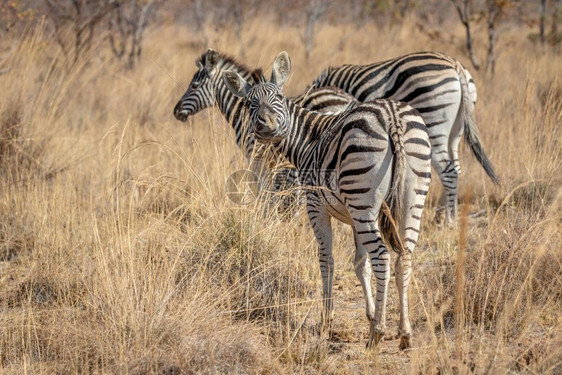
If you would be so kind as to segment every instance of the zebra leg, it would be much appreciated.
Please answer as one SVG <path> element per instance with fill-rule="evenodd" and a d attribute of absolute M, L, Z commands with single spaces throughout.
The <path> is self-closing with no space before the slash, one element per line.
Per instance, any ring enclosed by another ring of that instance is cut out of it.
<path fill-rule="evenodd" d="M 412 331 L 409 317 L 408 290 L 410 279 L 412 272 L 412 255 L 416 245 L 419 235 L 423 210 L 430 182 L 430 165 L 419 159 L 412 159 L 410 165 L 413 169 L 406 172 L 407 175 L 405 185 L 410 188 L 405 189 L 402 198 L 402 211 L 398 228 L 400 237 L 403 245 L 399 249 L 395 249 L 398 255 L 395 265 L 395 270 L 396 282 L 399 296 L 400 314 L 398 333 L 400 340 L 399 348 L 403 350 L 411 347 L 411 341 Z M 427 176 L 422 172 L 428 172 Z"/>
<path fill-rule="evenodd" d="M 452 106 L 448 109 L 448 116 L 444 117 L 450 119 L 455 118 L 454 123 L 446 122 L 447 128 L 437 128 L 431 129 L 442 136 L 430 140 L 432 148 L 431 152 L 432 156 L 432 165 L 438 174 L 444 189 L 440 199 L 440 209 L 444 210 L 445 222 L 446 226 L 453 226 L 457 215 L 457 196 L 458 176 L 460 173 L 460 165 L 458 159 L 458 151 L 459 143 L 462 137 L 464 126 L 464 120 L 462 107 Z"/>
<path fill-rule="evenodd" d="M 461 169 L 460 165 L 458 152 L 459 146 L 460 141 L 462 137 L 462 132 L 451 138 L 450 141 L 449 147 L 452 159 L 452 171 L 448 174 L 448 178 L 452 180 L 454 179 L 455 184 L 454 189 L 454 199 L 448 202 L 452 220 L 448 224 L 452 225 L 457 216 L 458 202 L 458 178 L 461 173 Z M 451 166 L 449 166 L 448 171 Z"/>
<path fill-rule="evenodd" d="M 456 218 L 457 212 L 457 197 L 458 175 L 454 162 L 451 160 L 443 172 L 440 176 L 444 189 L 441 199 L 442 204 L 444 204 L 445 208 L 445 224 L 448 226 L 453 226 Z"/>
<path fill-rule="evenodd" d="M 322 325 L 323 329 L 328 328 L 333 318 L 333 300 L 332 293 L 333 285 L 334 263 L 332 252 L 332 237 L 331 218 L 327 211 L 320 205 L 316 204 L 317 198 L 308 196 L 307 199 L 307 210 L 310 222 L 319 246 L 318 252 L 323 288 L 322 296 L 323 300 Z"/>
<path fill-rule="evenodd" d="M 407 250 L 405 254 L 398 255 L 395 266 L 396 282 L 399 295 L 400 315 L 400 319 L 398 333 L 400 340 L 399 348 L 403 350 L 411 347 L 411 336 L 412 332 L 409 317 L 408 294 L 408 289 L 412 268 L 411 253 Z"/>
<path fill-rule="evenodd" d="M 371 266 L 367 251 L 358 238 L 356 230 L 353 230 L 356 249 L 355 255 L 354 266 L 356 275 L 362 286 L 363 291 L 366 303 L 366 316 L 369 321 L 373 321 L 375 317 L 375 308 L 371 286 Z"/>
<path fill-rule="evenodd" d="M 446 159 L 436 162 L 433 158 L 433 156 L 446 152 L 444 151 L 440 152 L 436 150 L 432 150 L 432 165 L 438 174 L 443 187 L 443 191 L 440 198 L 438 212 L 438 222 L 441 215 L 440 212 L 444 210 L 444 220 L 446 225 L 452 226 L 456 217 L 457 205 L 457 196 L 458 174 L 453 160 Z"/>
<path fill-rule="evenodd" d="M 382 239 L 378 224 L 378 215 L 368 215 L 368 217 L 351 215 L 354 217 L 353 222 L 354 229 L 357 234 L 357 243 L 361 245 L 358 250 L 363 246 L 370 257 L 371 262 L 376 279 L 376 288 L 375 311 L 374 316 L 370 321 L 370 333 L 367 348 L 371 348 L 377 345 L 384 335 L 386 327 L 386 305 L 388 286 L 390 275 L 390 255 L 385 246 Z"/>

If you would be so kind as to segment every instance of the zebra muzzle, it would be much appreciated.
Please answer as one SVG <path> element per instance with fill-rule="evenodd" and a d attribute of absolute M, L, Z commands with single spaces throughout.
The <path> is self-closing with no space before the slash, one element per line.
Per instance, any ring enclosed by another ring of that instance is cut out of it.
<path fill-rule="evenodd" d="M 265 136 L 270 135 L 276 131 L 277 127 L 277 125 L 275 120 L 275 116 L 263 116 L 259 115 L 258 122 L 256 128 L 257 132 Z"/>
<path fill-rule="evenodd" d="M 274 116 L 270 116 L 266 117 L 264 125 L 264 130 L 271 133 L 275 131 L 277 127 L 276 122 L 274 118 Z"/>
<path fill-rule="evenodd" d="M 173 115 L 174 113 L 174 116 L 177 120 L 185 122 L 186 121 L 188 116 L 188 112 L 187 110 L 182 108 L 181 103 L 180 101 L 174 108 Z"/>
<path fill-rule="evenodd" d="M 273 109 L 266 105 L 262 105 L 259 109 L 258 114 L 259 122 L 262 127 L 266 130 L 275 130 L 277 126 L 276 123 L 277 116 Z"/>

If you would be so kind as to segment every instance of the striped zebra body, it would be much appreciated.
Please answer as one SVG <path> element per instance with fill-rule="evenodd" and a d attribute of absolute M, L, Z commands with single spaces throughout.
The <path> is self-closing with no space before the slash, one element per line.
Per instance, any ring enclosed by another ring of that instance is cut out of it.
<path fill-rule="evenodd" d="M 298 175 L 295 169 L 291 167 L 279 168 L 283 160 L 279 155 L 271 154 L 261 145 L 256 145 L 254 137 L 249 131 L 246 125 L 248 121 L 243 121 L 245 114 L 245 110 L 240 99 L 234 96 L 226 87 L 221 78 L 221 72 L 228 70 L 235 71 L 246 79 L 251 81 L 251 70 L 245 66 L 237 62 L 232 58 L 210 49 L 196 60 L 197 69 L 185 93 L 180 99 L 174 109 L 174 116 L 181 121 L 187 121 L 188 117 L 210 107 L 217 105 L 227 121 L 234 130 L 237 145 L 243 150 L 250 163 L 250 168 L 260 179 L 264 188 L 277 192 L 289 190 L 298 191 Z M 356 101 L 352 96 L 337 88 L 323 87 L 310 90 L 294 98 L 295 101 L 311 109 L 323 112 L 336 112 Z M 298 199 L 294 194 L 283 194 L 278 204 L 280 213 L 286 214 Z M 274 169 L 274 173 L 269 172 Z"/>
<path fill-rule="evenodd" d="M 233 71 L 222 74 L 226 83 L 235 94 L 246 99 L 249 107 L 251 127 L 258 141 L 271 144 L 298 169 L 301 182 L 306 186 L 307 212 L 319 246 L 320 268 L 323 282 L 324 320 L 331 320 L 333 313 L 332 284 L 334 271 L 331 222 L 332 217 L 352 226 L 356 245 L 355 262 L 356 274 L 361 283 L 366 301 L 366 313 L 371 325 L 368 346 L 376 345 L 383 335 L 386 325 L 386 298 L 390 273 L 390 255 L 383 241 L 384 237 L 398 254 L 396 265 L 396 276 L 400 299 L 400 348 L 410 347 L 411 329 L 408 314 L 407 290 L 412 267 L 411 256 L 418 238 L 422 211 L 429 186 L 431 170 L 429 137 L 422 118 L 417 111 L 405 103 L 387 100 L 379 100 L 359 105 L 353 109 L 336 114 L 322 114 L 305 109 L 281 94 L 281 87 L 288 77 L 290 70 L 290 60 L 284 51 L 275 59 L 271 82 L 266 82 L 260 72 L 256 72 L 252 84 Z M 373 300 L 370 281 L 371 267 L 376 277 L 376 300 Z M 397 227 L 395 231 L 391 220 L 378 220 L 389 216 L 394 218 Z M 386 203 L 390 211 L 383 214 Z"/>
<path fill-rule="evenodd" d="M 473 116 L 473 111 L 476 100 L 476 88 L 470 73 L 456 60 L 442 53 L 421 52 L 407 55 L 387 61 L 366 65 L 346 65 L 325 69 L 314 82 L 313 87 L 335 86 L 342 89 L 362 102 L 368 102 L 372 100 L 382 98 L 398 100 L 406 102 L 419 111 L 424 119 L 429 132 L 432 150 L 432 164 L 444 187 L 441 203 L 445 208 L 445 219 L 450 225 L 456 216 L 458 176 L 461 171 L 458 155 L 459 142 L 464 134 L 475 156 L 486 172 L 495 183 L 500 182 L 490 162 L 483 150 Z"/>

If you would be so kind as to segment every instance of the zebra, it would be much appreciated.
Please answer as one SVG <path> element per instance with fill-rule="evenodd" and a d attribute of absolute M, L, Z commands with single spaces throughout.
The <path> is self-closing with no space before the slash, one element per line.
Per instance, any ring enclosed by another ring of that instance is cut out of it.
<path fill-rule="evenodd" d="M 392 99 L 406 102 L 419 111 L 424 119 L 429 132 L 432 151 L 432 164 L 444 187 L 439 206 L 445 210 L 445 222 L 451 226 L 456 216 L 458 176 L 461 172 L 458 156 L 459 143 L 463 133 L 474 155 L 494 183 L 499 184 L 499 180 L 490 161 L 484 152 L 474 118 L 473 111 L 477 96 L 475 84 L 469 72 L 457 60 L 442 53 L 428 52 L 418 52 L 382 62 L 365 65 L 344 65 L 337 67 L 328 67 L 314 80 L 312 87 L 336 86 L 342 89 L 363 103 L 380 98 Z"/>
<path fill-rule="evenodd" d="M 291 167 L 282 168 L 278 167 L 273 175 L 267 171 L 280 164 L 280 160 L 274 156 L 269 158 L 263 147 L 256 147 L 255 141 L 242 120 L 244 115 L 243 107 L 240 100 L 231 94 L 224 84 L 221 78 L 221 73 L 226 70 L 232 70 L 237 72 L 247 80 L 251 79 L 251 69 L 239 63 L 233 58 L 209 48 L 195 62 L 197 69 L 187 89 L 174 108 L 174 115 L 176 119 L 184 122 L 191 116 L 209 107 L 217 105 L 227 121 L 233 127 L 235 134 L 236 144 L 243 150 L 250 163 L 250 168 L 258 177 L 263 187 L 267 187 L 276 192 L 290 189 L 298 193 L 298 176 L 295 169 Z M 352 106 L 357 102 L 354 97 L 337 88 L 326 87 L 312 89 L 292 99 L 313 110 L 324 112 L 335 112 Z M 291 212 L 290 208 L 297 199 L 293 194 L 285 194 L 281 199 L 279 210 L 283 215 Z"/>
<path fill-rule="evenodd" d="M 371 326 L 367 347 L 374 347 L 384 335 L 386 324 L 386 300 L 390 271 L 390 257 L 383 239 L 397 252 L 396 275 L 400 305 L 399 337 L 401 350 L 410 347 L 411 329 L 408 312 L 407 290 L 412 269 L 411 256 L 418 238 L 421 217 L 431 178 L 431 153 L 428 133 L 420 113 L 406 103 L 390 100 L 377 100 L 359 105 L 353 109 L 337 114 L 323 114 L 305 109 L 283 95 L 281 89 L 289 75 L 291 66 L 288 54 L 282 51 L 274 61 L 271 78 L 268 83 L 259 69 L 253 73 L 253 84 L 234 71 L 223 72 L 223 79 L 231 92 L 242 99 L 249 112 L 250 126 L 257 140 L 272 145 L 298 169 L 301 182 L 306 186 L 307 214 L 319 246 L 319 257 L 323 286 L 323 326 L 328 326 L 333 317 L 333 305 L 332 292 L 334 265 L 332 254 L 331 217 L 352 226 L 356 248 L 355 259 L 356 274 L 361 283 L 366 303 L 366 313 Z M 372 301 L 369 260 L 376 277 L 376 302 Z"/>

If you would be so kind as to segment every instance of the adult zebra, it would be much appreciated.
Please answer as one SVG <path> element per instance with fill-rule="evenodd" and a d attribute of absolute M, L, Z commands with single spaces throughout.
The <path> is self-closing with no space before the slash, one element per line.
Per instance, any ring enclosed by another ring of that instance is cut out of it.
<path fill-rule="evenodd" d="M 255 140 L 248 130 L 243 119 L 243 107 L 240 100 L 232 95 L 223 82 L 221 76 L 222 72 L 226 70 L 235 71 L 246 79 L 251 81 L 251 70 L 244 65 L 237 62 L 231 57 L 211 49 L 207 49 L 195 62 L 197 69 L 186 91 L 177 103 L 174 109 L 174 116 L 181 121 L 187 121 L 188 117 L 216 104 L 234 130 L 237 145 L 243 150 L 250 163 L 250 169 L 260 177 L 261 182 L 274 191 L 284 190 L 298 185 L 298 177 L 294 168 L 284 168 L 277 170 L 275 175 L 271 176 L 268 172 L 269 166 L 278 164 L 279 159 L 265 157 L 263 147 L 256 148 Z M 323 112 L 334 112 L 356 102 L 352 96 L 337 88 L 324 87 L 312 89 L 292 99 L 311 109 Z M 284 195 L 281 200 L 281 211 L 285 213 L 295 198 L 291 195 Z M 274 180 L 271 184 L 268 180 Z"/>
<path fill-rule="evenodd" d="M 233 94 L 243 98 L 247 107 L 252 128 L 258 141 L 270 143 L 295 166 L 304 185 L 312 188 L 306 192 L 308 216 L 319 246 L 320 264 L 323 283 L 324 319 L 330 319 L 333 313 L 332 289 L 333 271 L 331 217 L 352 225 L 356 246 L 355 261 L 356 273 L 362 285 L 366 303 L 366 313 L 370 323 L 369 347 L 377 344 L 384 334 L 385 328 L 386 298 L 390 273 L 390 256 L 382 240 L 383 236 L 398 254 L 396 265 L 396 275 L 400 304 L 400 319 L 399 332 L 401 349 L 410 347 L 411 330 L 408 313 L 407 291 L 412 268 L 411 256 L 418 237 L 422 211 L 429 186 L 431 170 L 429 137 L 422 118 L 417 111 L 405 103 L 388 100 L 377 100 L 334 115 L 322 114 L 305 109 L 282 95 L 281 87 L 286 81 L 290 72 L 290 58 L 283 51 L 274 61 L 271 80 L 267 83 L 260 70 L 255 72 L 253 81 L 257 84 L 250 84 L 236 72 L 223 72 L 225 82 Z M 376 277 L 376 305 L 371 294 L 369 259 Z M 378 223 L 386 201 L 390 202 L 390 209 Z M 389 216 L 396 221 L 398 234 Z"/>
<path fill-rule="evenodd" d="M 474 155 L 494 183 L 498 184 L 499 180 L 482 146 L 472 112 L 476 101 L 476 88 L 470 73 L 457 60 L 444 54 L 431 52 L 421 52 L 410 54 L 390 60 L 366 65 L 346 65 L 326 68 L 314 82 L 312 87 L 336 86 L 342 89 L 362 102 L 368 102 L 372 100 L 382 98 L 398 100 L 406 102 L 419 111 L 424 119 L 429 132 L 432 151 L 432 165 L 439 176 L 444 189 L 439 205 L 445 206 L 445 220 L 450 225 L 456 216 L 458 176 L 461 171 L 458 155 L 458 146 L 463 133 Z"/>

